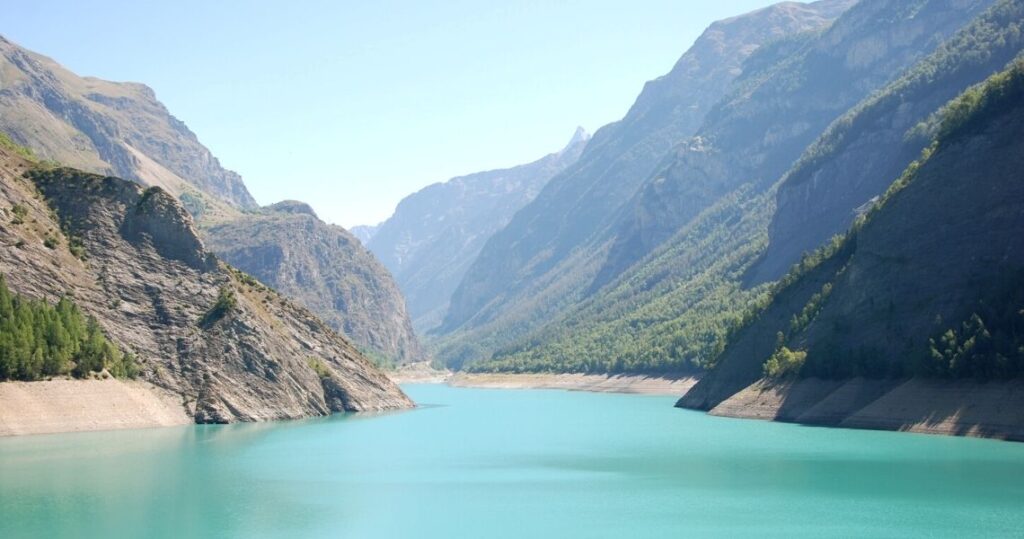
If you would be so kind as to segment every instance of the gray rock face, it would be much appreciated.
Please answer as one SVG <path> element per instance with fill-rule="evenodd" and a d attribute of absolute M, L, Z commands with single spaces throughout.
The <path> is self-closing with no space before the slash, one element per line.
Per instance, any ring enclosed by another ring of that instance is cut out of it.
<path fill-rule="evenodd" d="M 238 174 L 224 169 L 210 152 L 183 123 L 171 115 L 149 87 L 135 83 L 118 83 L 77 76 L 47 57 L 26 50 L 0 37 L 0 129 L 21 144 L 33 149 L 40 157 L 92 172 L 114 175 L 149 185 L 159 185 L 177 196 L 190 191 L 197 191 L 239 208 L 255 208 L 256 204 Z"/>
<path fill-rule="evenodd" d="M 368 246 L 392 273 L 405 294 L 414 324 L 423 332 L 440 324 L 452 293 L 487 240 L 497 231 L 505 226 L 516 212 L 531 200 L 552 177 L 577 161 L 591 136 L 579 127 L 569 142 L 563 149 L 531 163 L 511 168 L 476 173 L 429 186 L 401 200 L 393 216 L 376 228 Z"/>
<path fill-rule="evenodd" d="M 401 292 L 389 273 L 357 239 L 340 227 L 327 224 L 318 219 L 310 207 L 302 202 L 286 201 L 243 215 L 236 219 L 207 227 L 201 231 L 207 244 L 218 256 L 307 307 L 333 328 L 349 338 L 366 353 L 387 363 L 405 363 L 427 359 L 413 330 Z"/>
<path fill-rule="evenodd" d="M 131 182 L 64 169 L 32 172 L 32 180 L 20 176 L 30 165 L 0 149 L 0 268 L 15 292 L 52 301 L 68 293 L 87 314 L 95 316 L 111 339 L 140 358 L 143 378 L 181 395 L 187 411 L 199 422 L 255 421 L 305 417 L 339 411 L 380 410 L 412 406 L 408 398 L 382 373 L 375 369 L 354 347 L 310 313 L 247 276 L 216 261 L 198 239 L 188 214 L 167 194 L 158 188 L 145 189 Z M 235 304 L 214 320 L 202 321 L 223 289 L 235 297 Z M 29 211 L 22 224 L 14 224 L 7 213 L 17 203 Z M 67 247 L 72 237 L 84 247 L 85 259 L 76 258 Z M 42 243 L 45 237 L 57 238 L 53 249 Z"/>

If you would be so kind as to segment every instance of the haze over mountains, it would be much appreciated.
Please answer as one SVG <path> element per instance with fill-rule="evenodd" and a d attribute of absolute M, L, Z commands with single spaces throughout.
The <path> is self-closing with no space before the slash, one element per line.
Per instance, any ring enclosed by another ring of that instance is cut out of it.
<path fill-rule="evenodd" d="M 404 293 L 415 325 L 423 332 L 439 325 L 448 307 L 448 300 L 465 273 L 491 235 L 505 226 L 515 213 L 534 198 L 551 178 L 577 161 L 591 136 L 584 130 L 578 127 L 565 147 L 534 162 L 511 168 L 476 173 L 431 185 L 403 199 L 392 217 L 377 226 L 363 228 L 368 239 L 366 244 L 396 278 Z"/>

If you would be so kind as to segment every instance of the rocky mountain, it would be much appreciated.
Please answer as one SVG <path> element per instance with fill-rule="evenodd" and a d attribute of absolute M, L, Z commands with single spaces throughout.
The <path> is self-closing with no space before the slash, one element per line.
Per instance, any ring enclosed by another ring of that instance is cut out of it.
<path fill-rule="evenodd" d="M 178 199 L 196 219 L 205 240 L 216 249 L 232 243 L 206 230 L 217 223 L 234 223 L 214 229 L 228 233 L 269 213 L 259 209 L 238 174 L 223 169 L 214 156 L 182 122 L 172 116 L 149 88 L 137 83 L 118 83 L 75 75 L 50 59 L 0 38 L 0 129 L 16 142 L 32 149 L 36 156 L 92 172 L 123 177 L 147 186 L 158 186 Z M 286 290 L 369 353 L 393 361 L 422 357 L 402 300 L 389 274 L 343 231 L 319 222 L 316 226 L 297 226 L 285 219 L 264 219 L 262 227 L 269 237 L 281 239 L 282 245 L 315 246 L 321 251 L 306 254 L 303 275 L 282 276 L 275 268 L 252 266 L 246 268 Z M 313 258 L 321 265 L 332 259 L 340 262 L 332 267 L 314 271 Z M 302 291 L 292 284 L 299 278 L 312 285 Z M 231 260 L 238 253 L 234 248 L 218 253 Z M 328 293 L 323 297 L 314 297 L 309 290 Z M 269 231 L 275 222 L 283 229 Z M 297 246 L 287 251 L 297 254 Z"/>
<path fill-rule="evenodd" d="M 38 156 L 87 171 L 118 176 L 148 185 L 157 185 L 186 202 L 194 213 L 231 213 L 232 208 L 255 208 L 256 204 L 239 175 L 221 167 L 218 161 L 183 123 L 170 114 L 151 89 L 142 84 L 113 82 L 75 75 L 49 58 L 24 49 L 0 36 L 0 131 L 7 133 L 18 143 L 31 148 Z"/>
<path fill-rule="evenodd" d="M 818 423 L 888 428 L 950 424 L 951 432 L 1023 437 L 1013 421 L 999 422 L 1008 410 L 1000 410 L 997 397 L 979 399 L 977 381 L 989 381 L 989 394 L 1007 389 L 998 383 L 1024 374 L 1024 242 L 1024 184 L 1020 181 L 1024 163 L 1024 60 L 1017 59 L 1004 71 L 949 103 L 926 128 L 932 141 L 842 240 L 837 240 L 786 276 L 774 290 L 772 298 L 729 342 L 716 367 L 680 401 L 679 406 L 716 410 L 727 415 L 746 415 L 754 402 L 763 417 Z"/>
<path fill-rule="evenodd" d="M 532 199 L 551 178 L 576 162 L 591 136 L 579 127 L 563 149 L 528 164 L 456 177 L 446 182 L 433 184 L 403 199 L 392 217 L 374 228 L 368 246 L 392 273 L 405 294 L 414 323 L 422 332 L 439 325 L 452 293 L 489 237 L 506 225 L 515 213 Z"/>
<path fill-rule="evenodd" d="M 349 232 L 359 240 L 364 246 L 368 245 L 380 227 L 380 224 L 376 225 L 360 225 L 352 227 Z"/>
<path fill-rule="evenodd" d="M 413 331 L 402 295 L 389 273 L 357 239 L 341 227 L 324 223 L 306 203 L 286 201 L 246 213 L 238 218 L 212 225 L 201 232 L 212 251 L 225 260 L 307 307 L 333 328 L 347 336 L 367 355 L 384 364 L 397 364 L 425 360 L 425 355 Z"/>
<path fill-rule="evenodd" d="M 452 297 L 442 330 L 446 333 L 473 328 L 524 309 L 523 305 L 546 293 L 537 289 L 539 282 L 559 289 L 557 303 L 571 304 L 579 298 L 565 299 L 586 289 L 595 278 L 604 246 L 583 254 L 578 249 L 595 234 L 607 228 L 609 216 L 616 213 L 675 143 L 696 133 L 706 114 L 742 71 L 743 62 L 762 45 L 793 35 L 821 30 L 854 2 L 828 0 L 809 4 L 781 3 L 749 14 L 713 23 L 665 76 L 648 83 L 624 119 L 599 129 L 578 162 L 554 179 L 500 231 L 489 240 Z M 573 257 L 583 259 L 575 268 L 562 268 L 566 260 Z M 565 274 L 578 275 L 570 285 L 558 276 Z M 548 306 L 539 310 L 556 312 L 559 306 Z M 505 326 L 523 326 L 522 319 Z"/>
<path fill-rule="evenodd" d="M 181 397 L 186 412 L 198 423 L 269 420 L 323 415 L 335 411 L 380 410 L 412 406 L 408 398 L 349 343 L 305 309 L 240 272 L 218 261 L 197 236 L 191 217 L 173 196 L 160 187 L 144 188 L 133 182 L 67 169 L 34 164 L 4 148 L 0 150 L 0 267 L 14 293 L 53 302 L 66 294 L 87 314 L 95 317 L 110 340 L 139 358 L 142 378 Z"/>

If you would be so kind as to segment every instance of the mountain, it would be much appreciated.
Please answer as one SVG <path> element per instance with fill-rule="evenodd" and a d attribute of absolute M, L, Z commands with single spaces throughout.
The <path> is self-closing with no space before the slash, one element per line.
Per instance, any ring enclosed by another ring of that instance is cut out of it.
<path fill-rule="evenodd" d="M 307 307 L 334 329 L 349 337 L 366 354 L 385 364 L 407 363 L 426 359 L 411 325 L 401 293 L 388 272 L 358 240 L 341 227 L 324 223 L 306 203 L 286 201 L 256 210 L 250 211 L 234 219 L 211 225 L 202 231 L 203 238 L 218 256 Z"/>
<path fill-rule="evenodd" d="M 770 226 L 768 248 L 748 275 L 751 282 L 762 282 L 778 279 L 806 252 L 811 252 L 834 235 L 845 232 L 857 216 L 867 210 L 909 163 L 930 143 L 924 127 L 938 108 L 970 86 L 999 71 L 1024 48 L 1021 26 L 1024 19 L 1024 2 L 1001 0 L 943 45 L 933 54 L 881 91 L 844 114 L 808 149 L 779 186 L 776 209 Z"/>
<path fill-rule="evenodd" d="M 723 415 L 758 415 L 769 418 L 859 427 L 925 430 L 1024 438 L 1006 418 L 1003 399 L 1009 386 L 1001 384 L 1024 374 L 1024 235 L 1024 181 L 1024 61 L 1019 56 L 1005 71 L 972 88 L 943 108 L 926 128 L 931 142 L 849 232 L 783 278 L 770 299 L 730 340 L 715 368 L 680 400 L 679 406 L 715 410 Z M 1019 29 L 1019 16 L 1011 23 Z"/>
<path fill-rule="evenodd" d="M 257 207 L 239 175 L 221 167 L 217 159 L 200 143 L 195 135 L 157 100 L 152 89 L 138 83 L 119 83 L 75 75 L 49 58 L 24 49 L 0 36 L 0 130 L 10 135 L 16 143 L 32 148 L 39 157 L 93 172 L 114 175 L 149 185 L 158 185 L 175 196 L 185 199 L 193 210 L 230 213 L 231 208 L 247 209 Z M 220 202 L 226 203 L 229 208 L 220 208 Z"/>
<path fill-rule="evenodd" d="M 866 0 L 847 10 L 829 27 L 778 39 L 752 53 L 692 137 L 686 138 L 663 156 L 655 168 L 588 239 L 574 248 L 553 268 L 523 283 L 523 292 L 489 300 L 476 327 L 463 328 L 443 341 L 439 354 L 457 364 L 468 358 L 491 358 L 491 364 L 474 368 L 506 370 L 687 370 L 709 363 L 720 350 L 725 334 L 750 304 L 764 297 L 765 287 L 751 287 L 742 277 L 763 250 L 767 226 L 773 214 L 776 182 L 833 120 L 923 58 L 992 2 L 921 1 L 914 3 Z M 481 334 L 500 336 L 488 341 Z"/>
<path fill-rule="evenodd" d="M 551 180 L 534 200 L 521 210 L 504 229 L 491 237 L 453 295 L 441 332 L 472 329 L 521 310 L 536 313 L 541 319 L 578 299 L 595 277 L 605 245 L 581 254 L 581 245 L 608 225 L 608 220 L 635 191 L 674 144 L 698 130 L 706 113 L 719 99 L 742 70 L 743 61 L 765 43 L 798 33 L 818 31 L 827 25 L 853 2 L 829 0 L 810 4 L 784 3 L 712 24 L 666 75 L 647 84 L 624 119 L 599 129 L 577 163 Z M 515 335 L 535 324 L 522 318 L 503 324 L 502 334 Z M 559 288 L 550 305 L 525 307 L 548 293 L 538 289 L 542 284 Z M 559 266 L 573 256 L 583 261 L 572 269 Z M 559 276 L 567 274 L 574 275 L 570 284 Z M 453 358 L 467 353 L 451 351 Z M 468 335 L 468 343 L 479 339 Z"/>
<path fill-rule="evenodd" d="M 352 227 L 349 232 L 359 240 L 364 246 L 368 245 L 380 227 L 380 224 L 376 225 L 360 225 Z"/>
<path fill-rule="evenodd" d="M 15 294 L 52 303 L 65 296 L 96 321 L 111 341 L 137 358 L 141 378 L 178 396 L 189 416 L 199 423 L 255 421 L 325 415 L 334 411 L 380 410 L 412 406 L 408 398 L 382 373 L 375 369 L 352 345 L 304 309 L 246 275 L 222 263 L 204 247 L 193 226 L 192 218 L 176 199 L 160 187 L 145 188 L 125 180 L 33 163 L 12 153 L 8 146 L 0 149 L 0 269 Z"/>
<path fill-rule="evenodd" d="M 414 324 L 424 332 L 439 324 L 454 290 L 486 241 L 498 230 L 504 227 L 516 212 L 531 200 L 552 177 L 576 162 L 591 137 L 581 128 L 577 128 L 569 143 L 561 150 L 525 165 L 456 177 L 446 182 L 433 184 L 403 199 L 399 204 L 393 216 L 376 227 L 368 246 L 392 273 L 405 294 Z"/>
<path fill-rule="evenodd" d="M 147 186 L 158 186 L 179 199 L 197 221 L 203 239 L 225 258 L 233 260 L 238 250 L 225 238 L 217 238 L 210 228 L 230 234 L 262 217 L 282 213 L 261 210 L 246 189 L 240 176 L 224 169 L 183 123 L 171 115 L 149 87 L 133 83 L 117 83 L 73 74 L 53 61 L 0 38 L 0 129 L 18 143 L 31 148 L 37 156 L 91 172 L 122 177 Z M 268 237 L 278 238 L 302 262 L 292 261 L 303 275 L 286 275 L 287 269 L 248 264 L 246 268 L 286 290 L 373 356 L 395 362 L 423 357 L 418 343 L 409 330 L 410 322 L 391 276 L 345 232 L 313 219 L 307 227 L 286 219 L 261 219 Z M 317 266 L 333 259 L 340 263 L 324 270 Z M 298 277 L 310 285 L 302 290 L 293 284 Z M 299 246 L 320 249 L 316 252 L 301 253 Z M 327 294 L 316 298 L 309 290 Z M 270 230 L 275 222 L 282 229 Z"/>

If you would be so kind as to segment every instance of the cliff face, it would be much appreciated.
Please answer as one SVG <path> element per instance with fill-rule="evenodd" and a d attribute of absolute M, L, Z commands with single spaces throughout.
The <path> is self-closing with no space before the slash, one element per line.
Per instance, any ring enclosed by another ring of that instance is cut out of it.
<path fill-rule="evenodd" d="M 531 200 L 552 177 L 577 161 L 591 136 L 579 128 L 565 148 L 531 163 L 511 168 L 476 173 L 429 186 L 403 199 L 399 204 L 393 216 L 376 228 L 368 246 L 392 273 L 405 294 L 414 324 L 423 331 L 431 329 L 440 323 L 451 295 L 487 240 L 497 231 L 504 227 L 516 212 Z"/>
<path fill-rule="evenodd" d="M 909 166 L 876 208 L 849 234 L 842 248 L 828 256 L 814 269 L 788 279 L 788 284 L 729 344 L 716 367 L 680 400 L 679 405 L 734 415 L 741 413 L 733 397 L 749 398 L 751 384 L 764 384 L 762 365 L 781 346 L 807 354 L 803 362 L 793 366 L 789 378 L 756 392 L 775 391 L 779 395 L 764 415 L 771 418 L 895 429 L 927 420 L 956 424 L 962 414 L 979 425 L 979 433 L 1019 437 L 1024 433 L 1019 414 L 1001 426 L 998 405 L 976 411 L 977 380 L 993 380 L 993 390 L 1015 392 L 1013 387 L 994 383 L 1018 377 L 1024 370 L 1020 310 L 1024 305 L 1020 285 L 1024 270 L 1024 182 L 1020 182 L 1024 157 L 1024 65 L 1018 59 L 1008 70 L 960 97 L 942 112 L 934 141 L 918 161 Z M 815 377 L 837 381 L 807 393 Z M 932 380 L 914 382 L 924 393 L 899 382 L 909 376 Z M 843 383 L 857 377 L 867 377 L 853 385 Z M 919 417 L 905 417 L 908 409 Z"/>
<path fill-rule="evenodd" d="M 340 227 L 326 224 L 306 204 L 289 201 L 272 205 L 232 220 L 203 229 L 202 233 L 211 250 L 228 262 L 310 309 L 329 325 L 349 338 L 366 353 L 386 363 L 407 363 L 427 359 L 413 330 L 402 295 L 390 274 L 356 238 Z"/>
<path fill-rule="evenodd" d="M 150 88 L 138 83 L 119 83 L 77 76 L 47 57 L 26 50 L 0 37 L 0 131 L 10 134 L 15 141 L 34 150 L 38 156 L 87 171 L 118 176 L 148 185 L 159 185 L 178 198 L 187 193 L 194 206 L 212 214 L 231 212 L 231 207 L 252 208 L 257 205 L 237 173 L 223 169 L 217 160 L 185 125 L 169 113 Z"/>
<path fill-rule="evenodd" d="M 379 410 L 412 406 L 410 400 L 384 375 L 375 369 L 354 347 L 308 312 L 252 279 L 218 262 L 197 237 L 190 216 L 173 197 L 160 188 L 145 189 L 132 182 L 65 169 L 33 169 L 32 165 L 0 149 L 0 267 L 14 292 L 53 301 L 68 293 L 85 313 L 96 317 L 109 337 L 124 349 L 133 351 L 140 359 L 143 379 L 180 395 L 187 413 L 197 422 L 257 421 L 322 415 L 335 411 Z M 223 291 L 235 300 L 216 317 L 207 316 Z M 84 261 L 69 250 L 72 240 L 84 248 Z M 27 211 L 23 219 L 11 219 L 15 204 Z"/>

